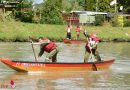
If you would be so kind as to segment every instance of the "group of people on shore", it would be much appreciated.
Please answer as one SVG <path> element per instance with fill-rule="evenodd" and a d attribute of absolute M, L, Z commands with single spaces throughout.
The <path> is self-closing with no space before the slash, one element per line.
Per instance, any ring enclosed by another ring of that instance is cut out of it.
<path fill-rule="evenodd" d="M 37 59 L 41 57 L 43 54 L 45 52 L 50 53 L 46 56 L 45 61 L 48 62 L 53 62 L 53 63 L 57 62 L 57 55 L 59 51 L 58 47 L 55 43 L 51 41 L 47 38 L 39 37 L 38 42 L 36 43 L 31 43 L 35 45 L 36 44 L 40 45 L 40 51 L 38 55 Z M 85 47 L 84 62 L 85 63 L 87 63 L 91 54 L 91 56 L 93 55 L 97 62 L 101 62 L 101 58 L 97 50 L 97 46 L 98 44 L 101 40 L 101 38 L 100 38 L 95 34 L 90 34 L 90 35 L 85 31 L 83 32 L 84 36 L 88 39 L 87 40 Z M 71 33 L 70 31 L 72 27 L 68 25 L 67 32 L 67 38 L 70 39 L 71 39 Z M 79 38 L 80 29 L 79 28 L 81 27 L 77 26 L 77 28 L 76 32 L 78 32 L 77 38 Z"/>
<path fill-rule="evenodd" d="M 66 34 L 67 32 L 66 37 L 67 39 L 71 40 L 71 33 L 72 27 L 69 23 L 66 29 Z M 77 39 L 78 41 L 79 39 L 79 37 L 81 29 L 80 25 L 77 25 L 76 29 Z"/>

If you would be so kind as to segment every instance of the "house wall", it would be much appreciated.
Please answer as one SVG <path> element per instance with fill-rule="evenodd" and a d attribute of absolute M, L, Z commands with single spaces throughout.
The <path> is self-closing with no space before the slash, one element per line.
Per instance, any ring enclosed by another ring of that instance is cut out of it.
<path fill-rule="evenodd" d="M 95 15 L 90 15 L 84 14 L 80 14 L 79 19 L 79 23 L 82 24 L 93 24 L 95 21 Z"/>
<path fill-rule="evenodd" d="M 78 14 L 74 13 L 69 13 L 71 14 L 63 14 L 63 17 L 67 24 L 71 22 L 72 25 L 78 25 L 79 23 L 79 18 Z"/>

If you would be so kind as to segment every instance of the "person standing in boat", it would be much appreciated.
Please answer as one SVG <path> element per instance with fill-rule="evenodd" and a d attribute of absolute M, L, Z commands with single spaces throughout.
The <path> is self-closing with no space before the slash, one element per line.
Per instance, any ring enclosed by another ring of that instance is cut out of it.
<path fill-rule="evenodd" d="M 96 36 L 98 35 L 94 34 L 90 34 L 92 35 L 87 34 L 86 30 L 84 33 L 84 34 L 87 38 L 88 39 L 85 46 L 85 50 L 84 61 L 85 63 L 88 62 L 90 55 L 93 55 L 97 61 L 97 62 L 101 62 L 101 58 L 98 51 L 97 50 L 97 46 L 98 44 L 101 40 L 102 39 Z"/>
<path fill-rule="evenodd" d="M 70 40 L 71 40 L 71 32 L 72 28 L 71 24 L 68 24 L 66 31 L 67 33 L 66 38 Z"/>
<path fill-rule="evenodd" d="M 76 32 L 77 36 L 77 40 L 79 40 L 80 31 L 81 29 L 79 25 L 77 25 Z"/>
<path fill-rule="evenodd" d="M 50 62 L 51 59 L 53 63 L 54 62 L 57 62 L 57 55 L 59 51 L 58 47 L 57 46 L 54 42 L 51 41 L 47 38 L 40 37 L 38 40 L 38 43 L 31 43 L 34 44 L 39 44 L 40 46 L 40 51 L 38 55 L 38 59 L 39 58 L 44 54 L 42 53 L 47 52 L 48 54 L 45 59 L 46 62 Z"/>

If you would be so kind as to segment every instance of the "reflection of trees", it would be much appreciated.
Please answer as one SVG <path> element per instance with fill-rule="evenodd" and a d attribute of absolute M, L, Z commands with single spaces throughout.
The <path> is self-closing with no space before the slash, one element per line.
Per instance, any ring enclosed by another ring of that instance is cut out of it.
<path fill-rule="evenodd" d="M 12 72 L 6 73 L 0 72 L 2 73 L 0 77 L 0 84 L 2 81 L 3 80 L 8 83 L 10 80 L 14 80 L 16 87 L 17 90 L 28 90 L 26 89 L 35 90 L 92 90 L 96 90 L 100 88 L 102 90 L 117 90 L 117 88 L 121 88 L 119 90 L 122 88 L 127 88 L 128 90 L 129 86 L 130 80 L 129 81 L 130 75 L 127 73 L 110 73 L 112 72 L 108 70 L 108 71 L 85 72 L 48 72 L 40 74 L 34 73 L 30 74 L 22 73 L 10 73 Z"/>
<path fill-rule="evenodd" d="M 108 71 L 104 71 L 102 72 L 96 72 L 98 73 L 92 72 L 78 72 L 80 73 L 74 72 L 68 72 L 52 73 L 51 75 L 47 76 L 45 74 L 44 79 L 39 79 L 38 83 L 37 81 L 37 86 L 38 84 L 40 89 L 41 88 L 40 86 L 44 87 L 46 89 L 51 90 L 55 90 L 59 89 L 57 90 L 62 89 L 60 90 L 65 89 L 63 90 L 71 89 L 69 90 L 74 89 L 88 89 L 88 87 L 92 87 L 97 85 L 94 84 L 97 83 L 97 84 L 104 80 L 104 81 L 112 76 L 109 75 L 112 74 Z"/>

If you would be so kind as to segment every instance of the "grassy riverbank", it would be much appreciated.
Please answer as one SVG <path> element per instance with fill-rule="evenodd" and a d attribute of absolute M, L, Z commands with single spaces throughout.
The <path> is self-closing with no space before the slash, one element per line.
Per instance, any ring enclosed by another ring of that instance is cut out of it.
<path fill-rule="evenodd" d="M 66 37 L 66 25 L 54 25 L 38 24 L 34 24 L 18 22 L 13 22 L 14 21 L 10 22 L 0 22 L 0 41 L 13 41 L 11 42 L 19 41 L 21 42 L 28 41 L 29 36 L 33 38 L 35 41 L 38 37 L 42 36 L 45 37 L 49 37 L 51 40 L 60 41 Z M 103 39 L 103 41 L 130 41 L 130 27 L 114 27 L 107 25 L 108 26 L 104 25 L 106 26 L 97 26 L 99 27 L 91 26 L 84 26 L 82 27 L 84 30 L 85 28 L 88 33 L 95 33 Z M 76 26 L 73 26 L 72 35 L 72 39 L 76 39 L 76 31 L 75 33 Z M 82 39 L 84 39 L 85 38 L 82 33 L 84 32 L 82 30 L 80 37 Z"/>

